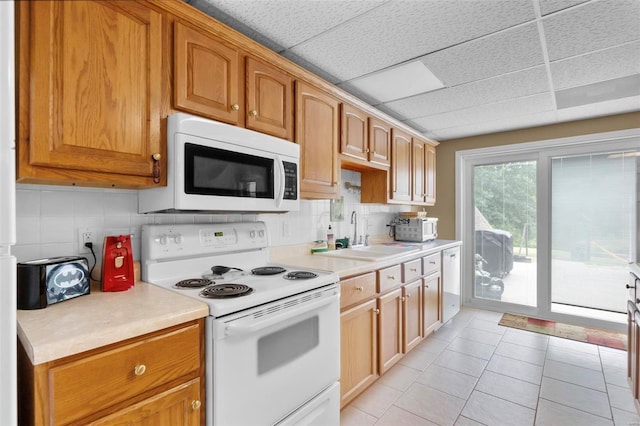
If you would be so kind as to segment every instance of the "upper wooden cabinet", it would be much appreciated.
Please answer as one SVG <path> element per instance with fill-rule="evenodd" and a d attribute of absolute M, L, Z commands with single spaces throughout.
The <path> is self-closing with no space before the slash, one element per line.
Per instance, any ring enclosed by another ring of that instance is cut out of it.
<path fill-rule="evenodd" d="M 301 167 L 300 188 L 301 198 L 336 198 L 338 194 L 339 171 L 338 166 L 339 114 L 339 101 L 323 91 L 300 81 L 296 81 L 296 122 L 295 127 L 296 141 L 300 146 L 300 163 Z"/>
<path fill-rule="evenodd" d="M 246 127 L 258 131 L 289 140 L 293 139 L 293 78 L 287 74 L 252 58 L 246 58 L 246 102 L 247 114 Z"/>
<path fill-rule="evenodd" d="M 17 181 L 31 183 L 57 183 L 117 187 L 143 187 L 166 183 L 166 177 L 161 173 L 166 163 L 160 129 L 161 90 L 163 42 L 163 15 L 141 2 L 39 1 L 35 2 L 18 2 L 18 105 L 19 111 Z"/>
<path fill-rule="evenodd" d="M 175 108 L 199 115 L 233 124 L 240 124 L 244 113 L 244 104 L 240 91 L 240 55 L 237 49 L 226 45 L 203 32 L 192 28 L 177 21 L 174 26 L 174 104 Z"/>
<path fill-rule="evenodd" d="M 391 126 L 386 122 L 370 116 L 369 121 L 369 162 L 388 167 L 391 161 Z"/>
<path fill-rule="evenodd" d="M 411 162 L 412 154 L 412 137 L 407 133 L 396 129 L 392 129 L 391 154 L 392 154 L 391 175 L 390 181 L 391 189 L 390 200 L 406 202 L 412 201 L 412 166 Z"/>
<path fill-rule="evenodd" d="M 390 144 L 391 128 L 388 124 L 381 120 L 371 117 L 363 111 L 349 104 L 342 104 L 341 125 L 341 137 L 340 152 L 344 155 L 358 160 L 358 164 L 364 165 L 371 164 L 388 167 L 390 163 Z"/>

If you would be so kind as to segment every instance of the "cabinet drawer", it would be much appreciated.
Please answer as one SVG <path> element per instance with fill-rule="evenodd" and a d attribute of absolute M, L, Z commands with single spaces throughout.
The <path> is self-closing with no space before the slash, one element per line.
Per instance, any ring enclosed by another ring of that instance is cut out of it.
<path fill-rule="evenodd" d="M 120 402 L 125 401 L 141 393 L 186 375 L 200 370 L 200 340 L 201 328 L 197 323 L 192 325 L 160 335 L 151 336 L 147 338 L 50 369 L 50 402 L 54 423 L 73 422 Z"/>
<path fill-rule="evenodd" d="M 441 253 L 439 252 L 422 258 L 423 266 L 423 275 L 429 275 L 436 272 L 439 272 L 441 268 Z"/>
<path fill-rule="evenodd" d="M 411 282 L 417 279 L 422 276 L 422 259 L 414 259 L 416 260 L 409 261 L 402 264 L 402 282 L 407 283 Z"/>
<path fill-rule="evenodd" d="M 365 274 L 340 281 L 341 293 L 340 299 L 341 301 L 341 309 L 372 297 L 376 294 L 376 285 L 375 272 Z"/>
<path fill-rule="evenodd" d="M 377 271 L 378 277 L 378 292 L 382 293 L 386 291 L 394 288 L 400 286 L 402 282 L 401 277 L 401 265 L 397 265 L 382 269 Z"/>

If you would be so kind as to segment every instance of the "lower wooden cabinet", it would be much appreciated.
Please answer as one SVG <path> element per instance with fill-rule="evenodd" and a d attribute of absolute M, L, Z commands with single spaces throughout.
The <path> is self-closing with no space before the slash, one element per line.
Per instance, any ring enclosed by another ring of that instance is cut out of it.
<path fill-rule="evenodd" d="M 421 342 L 423 337 L 423 287 L 422 280 L 420 279 L 402 286 L 403 302 L 403 353 L 407 353 Z"/>
<path fill-rule="evenodd" d="M 426 337 L 438 327 L 441 321 L 440 296 L 441 298 L 441 277 L 439 273 L 437 273 L 427 276 L 422 279 L 423 285 L 423 336 Z"/>
<path fill-rule="evenodd" d="M 135 424 L 144 419 L 143 424 L 199 425 L 204 418 L 204 320 L 197 320 L 115 344 L 34 366 L 29 361 L 23 349 L 19 350 L 19 419 L 21 425 L 110 424 Z"/>
<path fill-rule="evenodd" d="M 341 375 L 340 379 L 341 399 L 342 408 L 347 404 L 378 378 L 378 364 L 377 360 L 378 346 L 378 311 L 376 299 L 372 299 L 345 311 L 341 315 Z"/>
<path fill-rule="evenodd" d="M 403 355 L 403 304 L 402 289 L 398 288 L 378 298 L 378 306 L 380 311 L 379 318 L 379 330 L 380 335 L 379 348 L 379 371 L 381 375 L 387 371 L 401 359 Z"/>

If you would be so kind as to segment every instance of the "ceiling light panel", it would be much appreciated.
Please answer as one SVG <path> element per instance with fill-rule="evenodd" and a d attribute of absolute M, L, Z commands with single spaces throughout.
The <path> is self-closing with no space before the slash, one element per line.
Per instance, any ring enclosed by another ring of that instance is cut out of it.
<path fill-rule="evenodd" d="M 457 111 L 417 118 L 409 121 L 409 123 L 414 123 L 430 131 L 434 131 L 438 129 L 504 119 L 509 117 L 518 116 L 554 110 L 553 94 L 549 93 L 544 93 L 492 104 L 489 104 Z"/>
<path fill-rule="evenodd" d="M 367 94 L 379 102 L 385 102 L 435 90 L 444 87 L 441 81 L 437 79 L 425 65 L 419 61 L 414 61 L 408 63 L 349 81 L 348 83 L 357 89 Z"/>
<path fill-rule="evenodd" d="M 554 89 L 559 90 L 580 86 L 640 73 L 640 41 L 562 60 L 550 63 Z"/>
<path fill-rule="evenodd" d="M 550 61 L 552 61 L 606 48 L 640 39 L 640 2 L 636 0 L 601 0 L 570 9 L 566 11 L 543 18 L 543 24 Z"/>
<path fill-rule="evenodd" d="M 384 109 L 393 115 L 408 118 L 413 118 L 457 110 L 489 103 L 493 103 L 540 93 L 550 90 L 545 66 L 540 66 L 529 69 L 440 90 L 390 102 L 383 105 Z"/>
<path fill-rule="evenodd" d="M 531 0 L 466 1 L 462 9 L 459 1 L 441 0 L 428 1 L 391 1 L 292 48 L 293 53 L 324 68 L 331 74 L 345 81 L 412 59 L 443 48 L 488 34 L 535 18 Z"/>
<path fill-rule="evenodd" d="M 640 74 L 634 75 L 572 88 L 556 92 L 556 100 L 558 109 L 602 102 L 617 99 L 640 95 Z"/>
<path fill-rule="evenodd" d="M 537 26 L 535 22 L 476 40 L 465 43 L 427 55 L 421 59 L 433 71 L 435 75 L 441 77 L 446 86 L 454 86 L 536 66 L 544 63 Z"/>

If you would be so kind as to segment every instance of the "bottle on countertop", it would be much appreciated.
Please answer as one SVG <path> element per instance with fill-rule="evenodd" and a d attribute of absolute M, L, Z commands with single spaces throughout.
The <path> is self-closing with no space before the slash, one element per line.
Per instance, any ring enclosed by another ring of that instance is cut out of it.
<path fill-rule="evenodd" d="M 329 251 L 330 250 L 335 250 L 335 239 L 331 225 L 330 223 L 327 232 L 327 238 L 326 238 Z"/>

